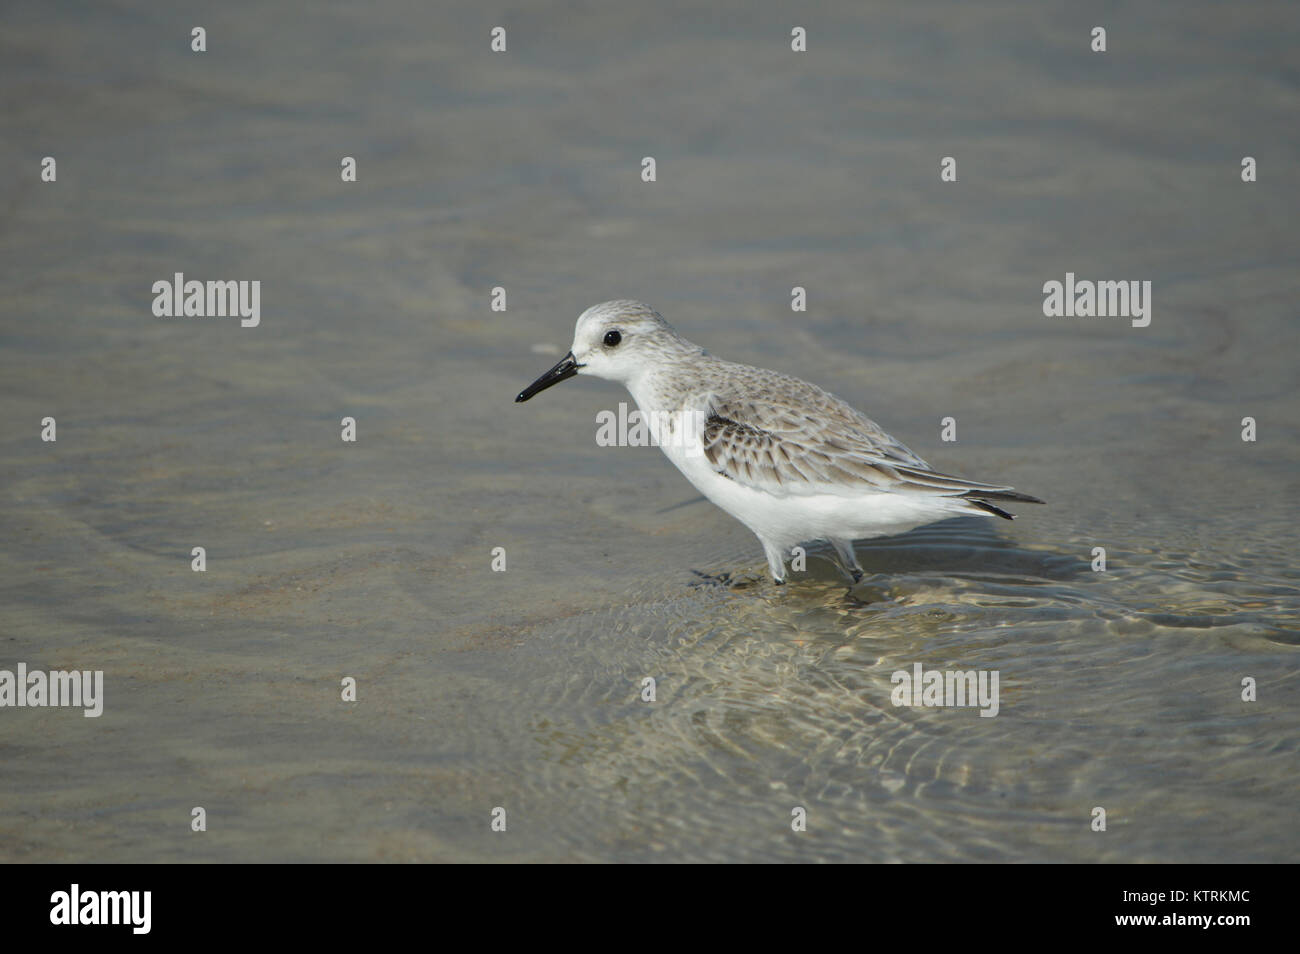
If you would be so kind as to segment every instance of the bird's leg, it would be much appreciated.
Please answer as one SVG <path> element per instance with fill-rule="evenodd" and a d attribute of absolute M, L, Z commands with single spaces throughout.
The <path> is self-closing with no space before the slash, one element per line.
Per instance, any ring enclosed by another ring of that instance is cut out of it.
<path fill-rule="evenodd" d="M 851 540 L 835 538 L 828 539 L 837 553 L 841 565 L 845 572 L 852 577 L 854 583 L 859 583 L 865 574 L 856 558 Z"/>
<path fill-rule="evenodd" d="M 785 581 L 785 566 L 782 551 L 779 547 L 774 546 L 762 540 L 770 572 L 776 585 L 784 585 Z"/>

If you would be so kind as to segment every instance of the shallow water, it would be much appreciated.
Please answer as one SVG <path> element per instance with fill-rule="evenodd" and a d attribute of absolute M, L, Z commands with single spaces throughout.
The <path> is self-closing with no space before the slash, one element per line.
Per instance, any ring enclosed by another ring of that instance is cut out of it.
<path fill-rule="evenodd" d="M 4 228 L 0 443 L 0 667 L 103 669 L 106 710 L 0 709 L 0 856 L 6 860 L 441 860 L 1294 861 L 1300 732 L 1297 416 L 1296 27 L 1285 5 L 1160 4 L 1107 12 L 1111 53 L 1086 51 L 1092 14 L 1033 3 L 873 10 L 846 3 L 806 15 L 810 52 L 788 52 L 789 12 L 776 5 L 530 7 L 508 18 L 509 53 L 487 53 L 490 19 L 473 5 L 338 5 L 309 20 L 256 5 L 76 7 L 29 3 L 15 5 L 0 40 Z M 606 382 L 571 381 L 519 407 L 512 396 L 564 351 L 579 311 L 607 297 L 641 297 L 715 354 L 808 377 L 859 406 L 937 467 L 1046 497 L 1012 523 L 966 517 L 857 547 L 868 577 L 850 588 L 815 547 L 806 573 L 774 590 L 754 536 L 697 496 L 655 448 L 597 447 L 595 414 L 630 398 Z M 173 275 L 261 280 L 263 324 L 152 317 L 150 284 Z M 1041 285 L 1065 276 L 1153 281 L 1153 322 L 1043 318 Z M 927 669 L 999 671 L 999 713 L 892 705 L 892 673 Z M 59 158 L 57 186 L 35 180 L 41 155 Z M 209 53 L 188 53 L 188 29 L 208 27 Z M 358 156 L 359 182 L 338 182 L 340 156 Z M 1257 156 L 1261 181 L 1241 184 L 1238 161 Z M 937 181 L 943 155 L 958 157 L 958 183 Z M 809 311 L 790 313 L 790 286 L 808 287 Z M 508 288 L 507 312 L 488 310 L 491 286 Z M 642 156 L 658 158 L 658 182 L 639 181 Z M 338 701 L 343 676 L 358 679 L 358 702 Z M 45 415 L 58 419 L 57 443 L 37 439 Z M 356 444 L 338 439 L 343 416 L 358 419 Z M 207 547 L 208 571 L 190 571 L 191 547 Z M 190 832 L 192 807 L 207 808 L 208 831 Z M 493 807 L 507 809 L 507 832 L 489 831 Z M 1259 440 L 1240 440 L 1242 417 L 1258 420 Z M 791 832 L 792 807 L 807 809 L 808 831 Z M 1258 680 L 1258 702 L 1241 701 L 1242 678 Z M 957 442 L 938 437 L 945 416 L 957 418 Z M 490 571 L 493 547 L 507 550 L 507 572 Z M 1107 809 L 1107 832 L 1089 829 L 1095 806 Z"/>

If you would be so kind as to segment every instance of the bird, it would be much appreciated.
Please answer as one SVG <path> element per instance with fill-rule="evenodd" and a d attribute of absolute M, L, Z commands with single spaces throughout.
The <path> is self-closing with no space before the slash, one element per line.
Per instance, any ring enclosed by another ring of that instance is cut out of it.
<path fill-rule="evenodd" d="M 654 442 L 702 495 L 750 529 L 762 545 L 772 580 L 778 586 L 786 583 L 785 554 L 795 545 L 818 540 L 829 541 L 844 572 L 857 584 L 864 577 L 852 541 L 896 534 L 936 521 L 967 514 L 1015 519 L 998 504 L 1045 502 L 1006 485 L 979 482 L 939 472 L 867 416 L 820 387 L 788 374 L 721 360 L 680 335 L 658 312 L 645 303 L 621 298 L 594 305 L 579 315 L 570 352 L 515 396 L 518 404 L 573 376 L 586 375 L 623 384 L 639 407 Z"/>

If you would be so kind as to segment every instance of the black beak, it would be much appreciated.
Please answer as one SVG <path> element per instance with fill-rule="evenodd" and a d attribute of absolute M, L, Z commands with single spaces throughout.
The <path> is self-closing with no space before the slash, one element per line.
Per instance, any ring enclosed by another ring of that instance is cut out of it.
<path fill-rule="evenodd" d="M 571 351 L 562 360 L 519 393 L 515 399 L 516 403 L 527 401 L 538 393 L 577 374 L 579 368 L 583 366 L 577 363 Z"/>

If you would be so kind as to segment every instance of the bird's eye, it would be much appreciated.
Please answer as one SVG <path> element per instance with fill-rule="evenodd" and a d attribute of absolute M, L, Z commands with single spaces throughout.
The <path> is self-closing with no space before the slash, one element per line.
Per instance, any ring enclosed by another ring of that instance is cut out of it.
<path fill-rule="evenodd" d="M 616 347 L 622 340 L 620 332 L 616 330 L 610 330 L 604 337 L 604 344 L 608 347 Z"/>

